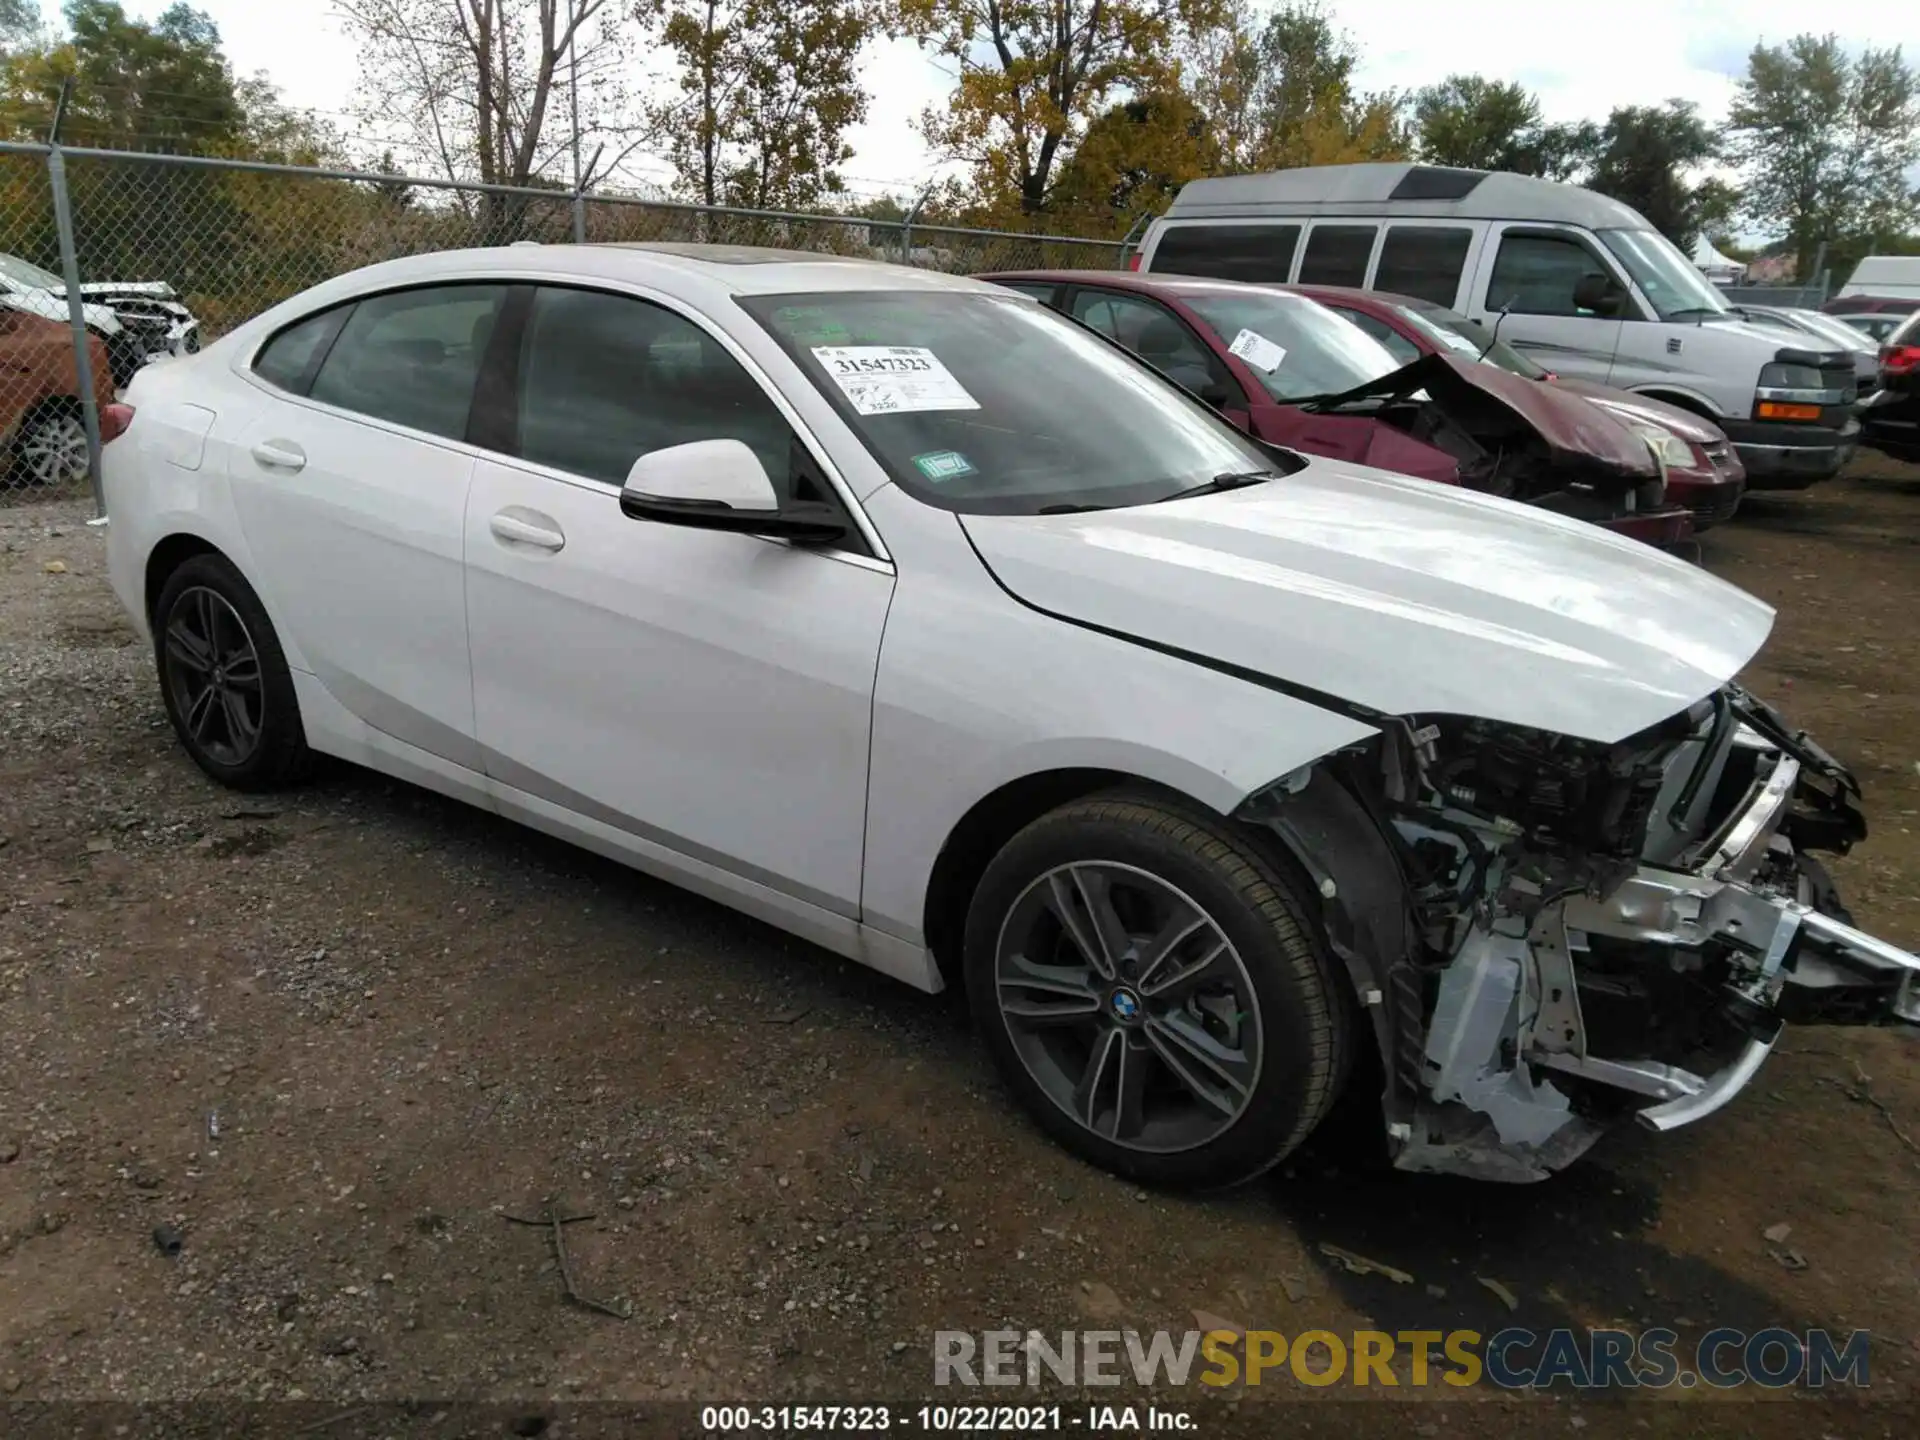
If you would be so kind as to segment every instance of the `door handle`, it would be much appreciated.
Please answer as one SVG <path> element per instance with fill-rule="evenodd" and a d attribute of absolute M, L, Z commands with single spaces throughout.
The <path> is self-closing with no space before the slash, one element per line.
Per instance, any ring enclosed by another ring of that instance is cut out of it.
<path fill-rule="evenodd" d="M 550 518 L 531 511 L 520 510 L 516 513 L 517 508 L 493 514 L 488 525 L 495 538 L 510 545 L 524 545 L 549 551 L 560 551 L 565 545 L 565 536 Z"/>
<path fill-rule="evenodd" d="M 265 467 L 296 472 L 302 469 L 306 463 L 306 457 L 302 448 L 294 442 L 285 440 L 261 441 L 252 446 L 251 453 L 256 462 Z"/>

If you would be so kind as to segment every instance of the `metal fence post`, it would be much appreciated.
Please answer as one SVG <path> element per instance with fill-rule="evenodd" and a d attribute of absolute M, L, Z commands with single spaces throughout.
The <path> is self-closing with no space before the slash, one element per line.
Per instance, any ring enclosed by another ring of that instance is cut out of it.
<path fill-rule="evenodd" d="M 912 235 L 914 223 L 933 192 L 935 186 L 928 184 L 904 217 L 901 233 L 901 264 L 910 266 L 912 262 Z"/>
<path fill-rule="evenodd" d="M 56 144 L 49 149 L 47 159 L 49 180 L 52 190 L 63 277 L 74 350 L 82 417 L 88 448 L 88 466 L 97 517 L 106 515 L 101 469 L 101 443 L 90 348 L 78 265 L 73 221 L 64 154 Z"/>

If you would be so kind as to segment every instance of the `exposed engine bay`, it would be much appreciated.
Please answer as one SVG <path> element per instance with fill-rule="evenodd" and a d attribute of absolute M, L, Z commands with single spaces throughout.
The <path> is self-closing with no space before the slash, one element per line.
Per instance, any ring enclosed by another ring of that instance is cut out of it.
<path fill-rule="evenodd" d="M 1608 1126 L 1632 1114 L 1653 1130 L 1670 1130 L 1718 1110 L 1753 1078 L 1786 1022 L 1920 1025 L 1920 958 L 1855 929 L 1813 851 L 1844 852 L 1866 834 L 1853 775 L 1756 698 L 1730 684 L 1670 720 L 1613 745 L 1470 719 L 1393 721 L 1380 745 L 1341 758 L 1339 775 L 1296 775 L 1259 797 L 1245 817 L 1273 828 L 1296 854 L 1349 857 L 1317 876 L 1331 946 L 1352 972 L 1381 1048 L 1389 1144 L 1398 1167 L 1516 1181 L 1541 1179 L 1581 1155 Z M 1371 814 L 1392 853 L 1407 914 L 1390 924 L 1379 913 L 1391 897 L 1363 892 L 1363 857 L 1322 820 L 1336 784 Z"/>

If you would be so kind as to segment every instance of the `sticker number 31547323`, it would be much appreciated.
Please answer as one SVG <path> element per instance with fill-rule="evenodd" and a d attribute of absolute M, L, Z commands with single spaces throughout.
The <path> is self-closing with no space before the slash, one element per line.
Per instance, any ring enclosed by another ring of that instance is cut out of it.
<path fill-rule="evenodd" d="M 931 350 L 921 347 L 858 346 L 815 346 L 811 352 L 860 415 L 871 415 L 925 411 L 973 410 L 981 407 Z"/>

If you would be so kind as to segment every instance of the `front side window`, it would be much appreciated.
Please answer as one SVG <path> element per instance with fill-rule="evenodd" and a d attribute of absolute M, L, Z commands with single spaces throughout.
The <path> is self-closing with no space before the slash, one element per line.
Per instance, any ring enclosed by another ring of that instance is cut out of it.
<path fill-rule="evenodd" d="M 1372 288 L 1447 305 L 1455 303 L 1473 234 L 1465 227 L 1390 225 L 1382 244 Z"/>
<path fill-rule="evenodd" d="M 1340 314 L 1304 296 L 1266 289 L 1222 286 L 1183 291 L 1182 299 L 1244 360 L 1273 400 L 1287 403 L 1343 393 L 1402 368 L 1392 353 Z"/>
<path fill-rule="evenodd" d="M 1141 297 L 1106 291 L 1083 289 L 1076 293 L 1071 306 L 1075 318 L 1119 343 L 1186 388 L 1215 402 L 1231 398 L 1235 389 L 1228 371 L 1188 327 L 1161 305 Z"/>
<path fill-rule="evenodd" d="M 536 292 L 523 341 L 518 430 L 521 457 L 574 474 L 615 484 L 624 482 L 636 458 L 653 451 L 702 440 L 738 439 L 754 450 L 778 490 L 791 471 L 792 430 L 765 391 L 719 343 L 694 323 L 670 310 L 636 298 L 585 290 L 543 286 Z"/>
<path fill-rule="evenodd" d="M 1059 509 L 1114 507 L 1157 501 L 1226 473 L 1275 470 L 1283 464 L 1217 415 L 1134 359 L 1063 316 L 1004 295 L 949 291 L 845 292 L 740 297 L 739 303 L 778 341 L 900 487 L 930 505 L 967 513 L 1037 514 Z"/>
<path fill-rule="evenodd" d="M 362 299 L 354 308 L 314 378 L 309 393 L 313 400 L 450 439 L 464 439 L 474 390 L 488 339 L 507 291 L 501 285 L 456 285 L 395 292 Z"/>
<path fill-rule="evenodd" d="M 1358 226 L 1319 224 L 1310 231 L 1300 269 L 1299 284 L 1359 287 L 1364 285 L 1378 227 L 1371 225 Z"/>
<path fill-rule="evenodd" d="M 1300 233 L 1299 225 L 1249 225 L 1173 225 L 1164 231 L 1152 255 L 1151 267 L 1154 272 L 1253 282 L 1283 283 L 1289 278 Z"/>
<path fill-rule="evenodd" d="M 1595 312 L 1578 305 L 1576 292 L 1587 277 L 1608 275 L 1604 264 L 1582 242 L 1570 236 L 1509 232 L 1501 237 L 1486 298 L 1487 309 L 1494 311 L 1505 309 L 1521 314 L 1592 318 Z"/>
<path fill-rule="evenodd" d="M 1655 231 L 1607 229 L 1595 233 L 1639 287 L 1662 320 L 1728 314 L 1730 309 L 1721 293 L 1670 241 Z"/>

